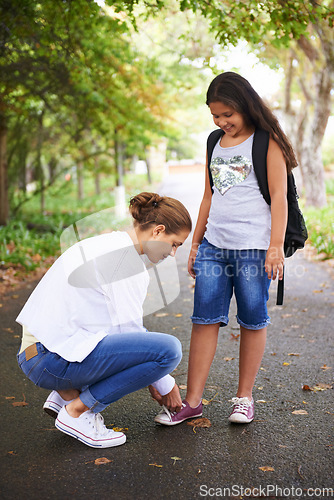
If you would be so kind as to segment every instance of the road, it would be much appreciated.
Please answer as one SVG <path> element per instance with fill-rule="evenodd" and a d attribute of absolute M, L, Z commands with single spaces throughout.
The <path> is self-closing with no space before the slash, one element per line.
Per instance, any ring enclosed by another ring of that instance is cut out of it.
<path fill-rule="evenodd" d="M 89 448 L 56 430 L 52 419 L 41 410 L 48 392 L 34 386 L 18 369 L 15 356 L 20 344 L 20 327 L 15 322 L 15 318 L 32 290 L 26 286 L 8 293 L 1 300 L 1 341 L 2 351 L 1 374 L 1 499 L 60 499 L 170 500 L 204 498 L 329 498 L 323 489 L 333 487 L 333 443 L 331 434 L 333 427 L 333 342 L 334 300 L 333 277 L 326 263 L 311 262 L 302 251 L 288 261 L 284 306 L 275 306 L 276 285 L 272 285 L 269 309 L 272 323 L 269 327 L 267 347 L 255 386 L 256 418 L 250 425 L 230 425 L 227 420 L 230 409 L 229 399 L 235 395 L 237 384 L 239 338 L 233 302 L 228 327 L 222 329 L 216 355 L 203 397 L 210 402 L 205 407 L 203 416 L 210 420 L 212 427 L 195 429 L 185 423 L 171 428 L 159 426 L 152 421 L 159 408 L 144 389 L 117 402 L 103 412 L 106 423 L 126 428 L 127 443 L 121 447 L 102 450 Z M 163 309 L 144 318 L 148 330 L 167 332 L 177 336 L 183 344 L 183 359 L 174 374 L 179 385 L 185 387 L 191 326 L 193 281 L 187 274 L 186 265 L 191 239 L 179 249 L 176 258 L 181 290 L 176 300 Z M 167 176 L 160 193 L 178 197 L 196 218 L 202 192 L 202 173 Z M 95 459 L 105 457 L 111 461 L 103 465 L 95 465 Z M 12 406 L 16 402 L 26 402 L 25 406 Z M 305 391 L 302 386 L 307 386 L 313 390 Z"/>

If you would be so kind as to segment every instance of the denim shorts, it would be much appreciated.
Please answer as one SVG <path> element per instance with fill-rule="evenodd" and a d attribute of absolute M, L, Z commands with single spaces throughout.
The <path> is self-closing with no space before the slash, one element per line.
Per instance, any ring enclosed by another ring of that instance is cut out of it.
<path fill-rule="evenodd" d="M 266 255 L 266 250 L 233 250 L 221 249 L 212 245 L 204 238 L 198 250 L 194 268 L 196 275 L 194 306 L 193 314 L 191 318 L 193 323 L 200 324 L 213 324 L 220 323 L 220 326 L 226 326 L 229 320 L 228 316 L 231 299 L 234 291 L 237 304 L 237 322 L 246 329 L 257 330 L 264 328 L 270 321 L 267 311 L 267 303 L 269 296 L 269 288 L 271 281 L 268 277 L 264 267 Z"/>

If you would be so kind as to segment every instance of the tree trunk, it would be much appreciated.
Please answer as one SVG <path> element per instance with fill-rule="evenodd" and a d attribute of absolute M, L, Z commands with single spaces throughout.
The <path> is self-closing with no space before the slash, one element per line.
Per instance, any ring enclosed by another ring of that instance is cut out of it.
<path fill-rule="evenodd" d="M 7 160 L 7 129 L 4 115 L 0 115 L 0 225 L 6 225 L 8 221 L 9 212 L 8 197 L 8 183 Z"/>
<path fill-rule="evenodd" d="M 78 200 L 83 200 L 84 196 L 83 177 L 83 162 L 80 160 L 77 165 L 77 184 L 78 190 L 77 192 L 78 196 Z"/>
<path fill-rule="evenodd" d="M 314 77 L 316 80 L 313 102 L 309 105 L 300 128 L 299 147 L 300 164 L 302 172 L 306 200 L 306 204 L 310 206 L 321 207 L 326 206 L 326 191 L 321 147 L 331 109 L 331 89 L 332 85 L 330 73 L 326 67 L 316 73 Z"/>
<path fill-rule="evenodd" d="M 100 179 L 100 174 L 99 172 L 95 172 L 95 191 L 96 195 L 100 195 L 101 194 Z"/>

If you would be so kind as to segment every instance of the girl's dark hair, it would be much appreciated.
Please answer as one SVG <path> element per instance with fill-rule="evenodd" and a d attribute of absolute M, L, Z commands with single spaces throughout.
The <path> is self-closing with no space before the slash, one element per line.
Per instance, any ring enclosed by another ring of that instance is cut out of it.
<path fill-rule="evenodd" d="M 134 226 L 145 226 L 163 224 L 167 234 L 176 234 L 183 230 L 187 230 L 190 232 L 192 228 L 192 223 L 191 218 L 187 210 L 181 202 L 173 198 L 165 196 L 160 196 L 159 194 L 147 192 L 143 192 L 131 198 L 129 207 L 130 213 L 134 219 Z"/>
<path fill-rule="evenodd" d="M 265 130 L 269 132 L 271 137 L 277 142 L 281 149 L 285 159 L 288 173 L 297 166 L 297 161 L 291 143 L 283 131 L 277 119 L 269 108 L 262 99 L 256 92 L 247 80 L 238 74 L 233 72 L 226 72 L 217 76 L 208 87 L 206 105 L 216 102 L 221 102 L 241 113 L 248 124 Z"/>

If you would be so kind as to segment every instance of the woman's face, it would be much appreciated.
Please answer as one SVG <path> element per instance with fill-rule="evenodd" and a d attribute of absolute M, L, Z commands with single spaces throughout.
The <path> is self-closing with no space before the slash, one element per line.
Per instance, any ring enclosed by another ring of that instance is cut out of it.
<path fill-rule="evenodd" d="M 164 225 L 157 225 L 153 230 L 151 235 L 141 242 L 142 243 L 143 253 L 146 254 L 149 259 L 152 263 L 157 263 L 170 255 L 174 257 L 177 250 L 185 241 L 189 234 L 189 230 L 182 230 L 175 234 L 167 234 Z"/>
<path fill-rule="evenodd" d="M 250 128 L 245 119 L 243 115 L 235 110 L 235 109 L 220 102 L 214 102 L 209 104 L 209 107 L 212 114 L 215 125 L 222 129 L 228 136 L 237 138 L 237 137 L 242 135 L 248 133 Z"/>

